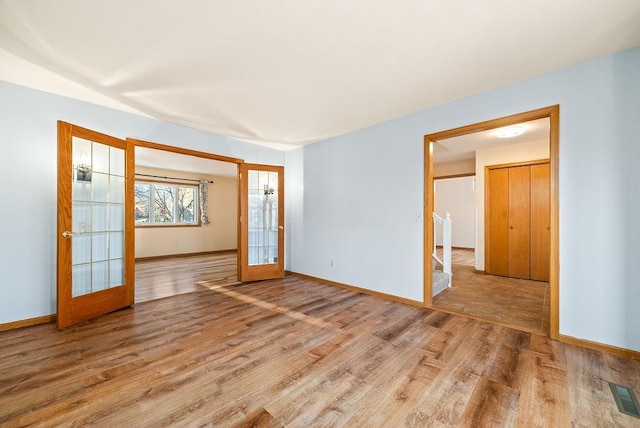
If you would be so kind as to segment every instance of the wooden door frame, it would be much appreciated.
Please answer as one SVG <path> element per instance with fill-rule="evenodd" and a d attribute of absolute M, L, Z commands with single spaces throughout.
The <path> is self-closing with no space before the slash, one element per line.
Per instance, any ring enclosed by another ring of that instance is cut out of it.
<path fill-rule="evenodd" d="M 489 265 L 490 255 L 489 246 L 490 248 L 490 221 L 486 221 L 489 219 L 490 205 L 489 203 L 490 187 L 486 184 L 490 182 L 488 181 L 489 171 L 497 169 L 505 169 L 515 167 L 539 165 L 546 164 L 550 164 L 550 159 L 546 158 L 542 159 L 528 161 L 508 163 L 504 164 L 486 165 L 484 169 L 484 202 L 484 250 L 485 268 L 484 270 L 487 274 L 487 266 Z"/>
<path fill-rule="evenodd" d="M 549 336 L 553 339 L 559 339 L 559 204 L 558 181 L 559 137 L 559 104 L 539 109 L 435 133 L 424 135 L 424 265 L 424 297 L 423 306 L 428 308 L 432 307 L 432 273 L 433 223 L 432 213 L 434 208 L 433 179 L 433 144 L 439 140 L 455 137 L 517 124 L 538 119 L 549 118 L 550 122 L 550 132 L 549 139 L 550 151 L 549 155 L 550 171 L 550 261 L 549 284 L 550 294 L 549 317 Z"/>
<path fill-rule="evenodd" d="M 133 156 L 135 164 L 135 151 L 136 147 L 140 147 L 154 149 L 183 155 L 187 155 L 201 158 L 231 163 L 235 163 L 237 166 L 237 228 L 237 269 L 238 281 L 240 277 L 241 266 L 240 264 L 242 259 L 243 249 L 241 245 L 241 236 L 240 232 L 241 224 L 240 212 L 241 208 L 241 170 L 241 166 L 245 161 L 241 159 L 188 149 L 172 146 L 131 138 L 125 139 L 133 144 Z"/>

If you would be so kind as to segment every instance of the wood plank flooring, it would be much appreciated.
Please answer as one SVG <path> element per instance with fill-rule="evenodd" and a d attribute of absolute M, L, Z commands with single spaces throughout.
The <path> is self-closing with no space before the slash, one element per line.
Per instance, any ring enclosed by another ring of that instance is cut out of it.
<path fill-rule="evenodd" d="M 217 285 L 232 285 L 237 283 L 237 251 L 226 251 L 216 253 L 188 256 L 137 260 L 135 265 L 136 269 L 135 282 L 135 303 L 196 291 L 203 289 L 203 283 L 208 286 Z"/>
<path fill-rule="evenodd" d="M 0 427 L 35 426 L 230 426 L 345 427 L 442 426 L 502 427 L 640 427 L 640 421 L 618 412 L 606 381 L 622 383 L 640 393 L 640 362 L 556 342 L 542 336 L 474 319 L 398 303 L 292 276 L 282 279 L 231 286 L 220 286 L 142 303 L 59 332 L 50 324 L 0 332 Z"/>
<path fill-rule="evenodd" d="M 502 323 L 530 332 L 545 334 L 549 334 L 549 284 L 545 282 L 511 278 L 475 273 L 474 262 L 474 251 L 470 249 L 452 249 L 452 261 L 453 279 L 451 287 L 434 296 L 433 303 L 434 308 Z"/>

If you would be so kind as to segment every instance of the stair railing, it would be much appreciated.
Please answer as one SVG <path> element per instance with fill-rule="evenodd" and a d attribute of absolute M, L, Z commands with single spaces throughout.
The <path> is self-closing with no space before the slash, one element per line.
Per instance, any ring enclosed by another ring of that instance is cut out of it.
<path fill-rule="evenodd" d="M 451 217 L 449 212 L 446 212 L 443 219 L 434 212 L 432 213 L 433 219 L 433 224 L 434 228 L 433 235 L 433 258 L 443 265 L 443 272 L 449 274 L 450 278 L 452 275 L 451 248 Z M 442 229 L 442 236 L 443 256 L 441 261 L 437 254 L 437 233 L 440 225 Z M 451 286 L 451 280 L 449 280 L 449 286 Z"/>

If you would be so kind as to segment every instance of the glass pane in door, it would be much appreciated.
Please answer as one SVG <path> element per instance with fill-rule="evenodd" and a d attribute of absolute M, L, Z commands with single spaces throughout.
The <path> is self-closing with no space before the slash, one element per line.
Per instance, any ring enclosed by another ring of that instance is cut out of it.
<path fill-rule="evenodd" d="M 123 218 L 125 198 L 125 155 L 124 150 L 73 136 L 72 206 L 72 297 L 124 285 L 124 223 Z"/>
<path fill-rule="evenodd" d="M 278 264 L 278 199 L 279 195 L 278 182 L 278 172 L 248 170 L 248 246 L 248 263 L 251 266 L 257 265 Z"/>

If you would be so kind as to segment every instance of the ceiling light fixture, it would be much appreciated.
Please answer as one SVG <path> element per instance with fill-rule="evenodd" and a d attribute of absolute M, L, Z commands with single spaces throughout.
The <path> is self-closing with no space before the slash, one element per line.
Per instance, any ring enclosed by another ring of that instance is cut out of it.
<path fill-rule="evenodd" d="M 496 136 L 499 138 L 510 138 L 518 136 L 524 133 L 525 127 L 520 125 L 515 125 L 517 126 L 511 126 L 497 129 L 496 132 Z"/>

